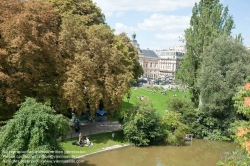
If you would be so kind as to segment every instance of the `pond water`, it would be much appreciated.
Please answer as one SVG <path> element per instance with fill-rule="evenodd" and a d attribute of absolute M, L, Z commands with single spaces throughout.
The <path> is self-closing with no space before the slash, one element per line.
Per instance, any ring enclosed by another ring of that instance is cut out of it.
<path fill-rule="evenodd" d="M 77 166 L 75 165 L 84 166 L 215 166 L 218 161 L 225 156 L 224 152 L 233 150 L 237 146 L 231 142 L 210 141 L 206 140 L 193 139 L 193 142 L 188 142 L 186 146 L 158 146 L 136 147 L 126 147 L 109 151 L 88 156 L 81 159 L 85 162 L 78 164 L 65 164 L 68 166 Z"/>

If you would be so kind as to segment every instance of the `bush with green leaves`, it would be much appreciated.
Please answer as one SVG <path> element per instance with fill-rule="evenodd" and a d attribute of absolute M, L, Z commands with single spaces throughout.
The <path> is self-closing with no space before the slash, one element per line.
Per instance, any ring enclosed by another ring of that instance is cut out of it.
<path fill-rule="evenodd" d="M 155 109 L 148 104 L 148 99 L 142 101 L 136 106 L 128 110 L 123 112 L 122 116 L 123 122 L 122 120 L 123 125 L 123 129 L 125 136 L 130 142 L 136 146 L 148 145 L 155 144 L 161 141 L 163 136 L 163 133 L 161 128 L 160 123 L 161 120 L 159 115 L 155 113 Z"/>
<path fill-rule="evenodd" d="M 157 144 L 158 143 L 165 143 L 173 145 L 180 145 L 184 144 L 184 140 L 185 134 L 189 133 L 189 127 L 181 122 L 181 114 L 173 111 L 166 112 L 163 116 L 159 116 L 159 114 L 155 113 L 155 109 L 153 107 L 150 103 L 147 97 L 145 100 L 138 103 L 138 105 L 129 110 L 123 112 L 122 116 L 123 130 L 126 138 L 132 143 L 137 146 Z"/>
<path fill-rule="evenodd" d="M 229 127 L 226 125 L 230 125 L 231 121 L 230 121 L 232 118 L 223 122 L 220 121 L 220 119 L 209 116 L 208 114 L 199 109 L 195 109 L 193 103 L 184 99 L 178 98 L 172 98 L 168 100 L 167 99 L 166 105 L 167 103 L 167 110 L 182 114 L 181 115 L 180 120 L 183 124 L 189 126 L 190 130 L 191 133 L 195 135 L 193 136 L 197 138 L 202 138 L 212 140 L 223 140 L 227 141 L 230 140 L 229 135 L 230 135 L 228 130 L 224 130 L 224 129 Z"/>
<path fill-rule="evenodd" d="M 190 131 L 188 126 L 182 123 L 181 124 L 180 118 L 181 120 L 181 115 L 182 114 L 171 111 L 167 111 L 169 112 L 166 112 L 161 121 L 161 128 L 163 129 L 164 135 L 164 139 L 163 139 L 165 143 L 173 145 L 182 145 L 185 143 L 184 138 L 186 134 Z"/>
<path fill-rule="evenodd" d="M 166 101 L 167 109 L 167 110 L 175 112 L 182 114 L 181 115 L 180 121 L 185 124 L 189 126 L 190 126 L 191 123 L 197 120 L 197 113 L 194 108 L 194 104 L 192 102 L 185 100 L 187 99 L 177 98 L 172 98 Z"/>
<path fill-rule="evenodd" d="M 16 112 L 12 119 L 9 120 L 5 126 L 3 126 L 0 132 L 0 145 L 1 149 L 0 154 L 0 163 L 7 165 L 30 165 L 34 166 L 38 165 L 40 166 L 44 165 L 48 166 L 53 165 L 62 165 L 59 163 L 53 163 L 54 160 L 53 156 L 59 154 L 49 153 L 53 158 L 48 158 L 44 152 L 54 152 L 58 151 L 63 152 L 63 150 L 56 139 L 60 137 L 65 138 L 67 132 L 70 128 L 69 124 L 67 120 L 64 116 L 60 115 L 55 115 L 55 111 L 48 105 L 37 102 L 32 98 L 26 98 L 26 102 L 22 103 L 20 108 L 18 112 Z M 13 158 L 6 158 L 10 153 Z M 62 160 L 62 158 L 55 158 L 58 160 Z M 48 163 L 51 161 L 52 163 Z"/>
<path fill-rule="evenodd" d="M 231 152 L 229 156 L 223 160 L 218 163 L 219 166 L 236 165 L 249 165 L 250 161 L 250 118 L 249 120 L 250 114 L 250 77 L 248 76 L 246 80 L 245 86 L 243 86 L 239 87 L 238 91 L 235 95 L 233 99 L 234 101 L 234 105 L 237 109 L 237 113 L 242 115 L 243 119 L 235 121 L 232 125 L 230 129 L 233 133 L 232 137 L 233 137 L 235 142 L 238 144 L 238 148 L 235 151 Z"/>
<path fill-rule="evenodd" d="M 249 160 L 249 155 L 246 151 L 242 151 L 242 149 L 238 147 L 233 151 L 223 152 L 225 153 L 221 154 L 221 159 L 217 164 L 217 166 L 249 166 L 250 158 Z"/>
<path fill-rule="evenodd" d="M 205 113 L 198 108 L 194 110 L 196 114 L 197 119 L 192 123 L 190 125 L 191 131 L 193 135 L 194 133 L 194 137 L 203 139 L 202 138 L 210 140 L 219 140 L 228 141 L 232 139 L 229 137 L 231 133 L 229 130 L 226 130 L 231 123 L 231 118 L 228 119 L 223 122 L 219 119 L 218 118 L 214 118 Z"/>

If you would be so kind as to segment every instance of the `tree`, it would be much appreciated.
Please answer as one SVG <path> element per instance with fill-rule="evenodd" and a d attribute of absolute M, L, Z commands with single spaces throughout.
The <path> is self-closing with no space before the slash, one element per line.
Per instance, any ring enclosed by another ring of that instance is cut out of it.
<path fill-rule="evenodd" d="M 6 116 L 12 115 L 17 109 L 17 104 L 25 100 L 25 96 L 34 97 L 40 100 L 45 100 L 57 96 L 57 78 L 58 74 L 57 65 L 59 63 L 58 58 L 56 53 L 58 48 L 57 43 L 59 31 L 59 14 L 54 10 L 50 4 L 40 1 L 29 1 L 15 0 L 17 1 L 2 0 L 0 6 L 0 65 L 0 99 L 1 113 Z"/>
<path fill-rule="evenodd" d="M 86 26 L 90 26 L 96 24 L 105 24 L 105 17 L 100 8 L 91 0 L 66 0 L 68 1 L 62 0 L 45 0 L 48 2 L 52 3 L 54 8 L 59 12 L 63 20 L 66 19 L 66 20 L 71 16 L 80 17 L 83 21 L 84 19 L 84 23 Z"/>
<path fill-rule="evenodd" d="M 247 76 L 250 75 L 250 54 L 242 43 L 231 37 L 226 36 L 222 36 L 217 39 L 208 47 L 204 51 L 203 56 L 204 54 L 200 75 L 198 81 L 198 86 L 200 90 L 201 99 L 202 103 L 201 108 L 204 113 L 208 116 L 212 118 L 218 119 L 220 123 L 216 125 L 218 125 L 217 129 L 219 129 L 226 134 L 230 123 L 232 123 L 236 117 L 236 111 L 234 107 L 232 98 L 237 91 L 237 87 L 243 84 Z"/>
<path fill-rule="evenodd" d="M 186 48 L 187 50 L 182 60 L 180 67 L 180 69 L 177 74 L 177 79 L 179 79 L 190 88 L 191 99 L 198 107 L 199 100 L 200 90 L 197 85 L 197 81 L 199 77 L 199 73 L 201 64 L 205 56 L 203 54 L 204 49 L 216 38 L 222 35 L 230 35 L 233 27 L 234 29 L 234 22 L 232 16 L 228 14 L 228 7 L 224 8 L 222 4 L 217 0 L 202 0 L 197 4 L 196 2 L 193 8 L 190 23 L 190 28 L 186 29 L 184 37 L 186 44 Z"/>
<path fill-rule="evenodd" d="M 63 150 L 60 146 L 57 140 L 60 136 L 63 138 L 65 137 L 67 132 L 70 128 L 69 124 L 66 118 L 61 115 L 54 115 L 55 111 L 51 107 L 41 103 L 36 102 L 36 100 L 32 98 L 26 98 L 25 102 L 21 104 L 20 110 L 14 114 L 13 119 L 9 120 L 5 126 L 3 126 L 0 132 L 0 145 L 1 149 L 0 154 L 0 161 L 8 165 L 20 165 L 24 164 L 33 165 L 60 165 L 55 163 L 50 163 L 46 162 L 55 160 L 55 158 L 48 158 L 43 152 L 51 152 L 59 151 L 63 152 Z M 50 153 L 48 154 L 50 155 L 58 157 L 58 154 Z M 11 158 L 5 157 L 3 156 L 11 156 L 10 155 L 15 157 Z M 61 156 L 60 158 L 56 158 L 58 160 L 62 160 Z"/>
<path fill-rule="evenodd" d="M 237 109 L 237 113 L 238 113 L 244 116 L 244 120 L 239 120 L 234 123 L 234 128 L 232 128 L 234 135 L 233 135 L 235 142 L 239 144 L 239 148 L 238 148 L 233 152 L 228 154 L 226 159 L 222 162 L 221 160 L 217 165 L 223 166 L 224 165 L 246 165 L 250 163 L 250 120 L 249 122 L 250 116 L 250 77 L 246 78 L 247 81 L 244 86 L 239 87 L 239 88 L 233 99 L 235 102 L 235 106 Z"/>
<path fill-rule="evenodd" d="M 133 78 L 140 74 L 138 66 L 138 54 L 124 34 L 118 35 L 114 35 L 113 30 L 105 23 L 105 19 L 100 9 L 90 0 L 71 0 L 67 1 L 63 0 L 29 1 L 18 0 L 14 1 L 3 0 L 0 6 L 0 26 L 1 30 L 0 35 L 0 42 L 1 46 L 0 55 L 0 84 L 1 100 L 0 102 L 1 110 L 6 110 L 13 106 L 13 112 L 17 111 L 17 105 L 24 100 L 25 96 L 34 97 L 42 101 L 50 100 L 52 105 L 54 105 L 57 111 L 63 112 L 69 108 L 76 108 L 79 114 L 90 108 L 93 116 L 96 109 L 102 105 L 108 110 L 117 110 L 121 104 L 124 94 L 129 91 L 129 83 Z"/>
<path fill-rule="evenodd" d="M 160 125 L 161 120 L 159 115 L 155 113 L 154 109 L 148 105 L 148 99 L 146 99 L 143 101 L 137 106 L 126 111 L 124 111 L 122 116 L 123 120 L 123 128 L 124 134 L 127 140 L 128 140 L 136 146 L 149 145 L 151 145 L 159 142 L 162 141 L 163 136 L 163 132 Z"/>
<path fill-rule="evenodd" d="M 82 110 L 86 111 L 87 105 L 88 103 L 92 113 L 92 117 L 95 113 L 95 110 L 99 108 L 100 101 L 106 110 L 118 110 L 122 102 L 124 95 L 130 88 L 129 82 L 133 79 L 133 58 L 137 55 L 135 50 L 132 50 L 133 56 L 132 58 L 131 52 L 120 36 L 114 36 L 113 32 L 105 24 L 95 25 L 88 27 L 84 25 L 75 28 L 82 28 L 81 35 L 79 34 L 78 38 L 75 42 L 80 46 L 70 52 L 74 54 L 72 60 L 68 59 L 68 65 L 69 67 L 66 72 L 66 80 L 63 86 L 63 94 L 65 99 L 69 101 L 70 107 L 77 108 L 79 114 Z"/>
<path fill-rule="evenodd" d="M 91 116 L 95 116 L 95 110 L 101 108 L 107 110 L 109 115 L 113 112 L 109 110 L 118 110 L 122 102 L 124 95 L 129 91 L 130 87 L 129 83 L 133 78 L 140 74 L 138 64 L 138 54 L 136 50 L 132 45 L 128 37 L 124 34 L 118 35 L 114 35 L 114 31 L 106 24 L 104 16 L 99 8 L 90 0 L 71 0 L 67 1 L 59 0 L 48 0 L 59 12 L 62 20 L 59 41 L 59 53 L 64 62 L 61 69 L 64 74 L 61 83 L 62 87 L 61 92 L 63 98 L 61 100 L 63 104 L 60 106 L 75 108 L 78 114 L 78 115 L 90 109 L 91 111 Z"/>

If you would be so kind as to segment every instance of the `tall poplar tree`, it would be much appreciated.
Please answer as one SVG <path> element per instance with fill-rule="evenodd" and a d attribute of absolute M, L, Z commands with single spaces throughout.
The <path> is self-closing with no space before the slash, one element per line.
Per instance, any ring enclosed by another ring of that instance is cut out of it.
<path fill-rule="evenodd" d="M 231 31 L 234 27 L 234 23 L 233 18 L 228 12 L 228 7 L 224 7 L 218 0 L 202 0 L 197 4 L 196 2 L 192 11 L 192 16 L 190 22 L 190 27 L 185 30 L 185 36 L 186 47 L 187 51 L 183 57 L 179 72 L 177 74 L 177 79 L 181 79 L 182 83 L 188 86 L 192 95 L 191 98 L 197 107 L 198 106 L 200 93 L 199 87 L 197 85 L 197 80 L 199 76 L 200 67 L 203 60 L 203 54 L 204 48 L 210 44 L 214 39 L 222 35 L 230 35 Z"/>

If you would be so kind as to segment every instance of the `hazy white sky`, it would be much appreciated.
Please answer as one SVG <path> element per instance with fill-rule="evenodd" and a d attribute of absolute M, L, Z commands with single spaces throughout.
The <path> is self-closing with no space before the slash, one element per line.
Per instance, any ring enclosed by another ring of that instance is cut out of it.
<path fill-rule="evenodd" d="M 179 40 L 183 38 L 184 30 L 189 27 L 189 22 L 192 12 L 193 7 L 195 2 L 199 2 L 199 0 L 93 0 L 102 10 L 105 15 L 107 24 L 113 29 L 115 29 L 115 33 L 118 34 L 124 31 L 130 38 L 135 31 L 136 35 L 136 38 L 142 49 L 148 48 L 153 50 L 156 49 L 167 49 L 176 45 L 185 45 Z M 250 0 L 221 0 L 224 6 L 229 6 L 229 14 L 233 15 L 236 26 L 237 27 L 233 30 L 233 34 L 241 33 L 244 39 L 244 45 L 250 46 Z"/>

